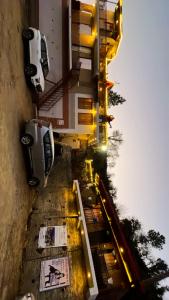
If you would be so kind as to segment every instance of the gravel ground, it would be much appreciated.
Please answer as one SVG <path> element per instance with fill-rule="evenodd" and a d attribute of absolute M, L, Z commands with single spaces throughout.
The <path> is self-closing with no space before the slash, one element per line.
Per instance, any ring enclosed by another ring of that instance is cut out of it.
<path fill-rule="evenodd" d="M 23 67 L 23 47 L 21 35 L 23 27 L 28 24 L 27 13 L 27 2 L 22 0 L 0 0 L 0 39 L 1 43 L 0 54 L 0 142 L 1 153 L 0 160 L 0 254 L 0 300 L 13 299 L 17 292 L 20 273 L 20 269 L 22 256 L 22 249 L 24 245 L 27 217 L 31 208 L 32 201 L 34 197 L 35 191 L 30 189 L 26 182 L 26 173 L 22 149 L 19 141 L 20 133 L 25 120 L 31 118 L 33 114 L 31 94 L 25 82 Z"/>

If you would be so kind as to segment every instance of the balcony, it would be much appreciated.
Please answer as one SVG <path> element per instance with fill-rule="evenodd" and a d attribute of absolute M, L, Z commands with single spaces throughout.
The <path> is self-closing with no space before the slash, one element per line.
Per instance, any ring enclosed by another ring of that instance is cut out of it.
<path fill-rule="evenodd" d="M 119 0 L 115 5 L 115 2 L 108 1 L 104 0 L 100 0 L 99 3 L 99 21 L 100 49 L 100 61 L 103 61 L 106 57 L 109 61 L 110 60 L 116 56 L 121 41 L 122 35 L 122 0 Z"/>

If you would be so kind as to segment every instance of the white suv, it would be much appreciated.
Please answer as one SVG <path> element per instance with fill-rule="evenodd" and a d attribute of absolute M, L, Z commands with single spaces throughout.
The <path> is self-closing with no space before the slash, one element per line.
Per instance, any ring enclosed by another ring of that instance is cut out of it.
<path fill-rule="evenodd" d="M 25 70 L 24 68 L 26 78 L 32 83 L 34 87 L 37 92 L 43 92 L 45 88 L 45 78 L 47 77 L 49 70 L 49 59 L 47 45 L 46 39 L 44 35 L 37 29 L 30 27 L 28 29 L 24 29 L 22 33 L 23 40 L 24 42 L 25 64 Z"/>

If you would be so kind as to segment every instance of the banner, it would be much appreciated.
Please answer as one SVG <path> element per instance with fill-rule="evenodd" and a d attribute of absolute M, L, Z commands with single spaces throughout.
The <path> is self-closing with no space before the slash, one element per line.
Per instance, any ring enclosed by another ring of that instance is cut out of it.
<path fill-rule="evenodd" d="M 69 264 L 68 257 L 62 257 L 60 258 L 43 261 L 41 263 L 40 283 L 40 292 L 56 288 L 67 286 L 70 284 L 69 277 Z"/>
<path fill-rule="evenodd" d="M 67 231 L 66 226 L 50 226 L 46 227 L 42 227 L 40 228 L 38 244 L 38 248 L 45 248 L 58 247 L 67 246 Z"/>

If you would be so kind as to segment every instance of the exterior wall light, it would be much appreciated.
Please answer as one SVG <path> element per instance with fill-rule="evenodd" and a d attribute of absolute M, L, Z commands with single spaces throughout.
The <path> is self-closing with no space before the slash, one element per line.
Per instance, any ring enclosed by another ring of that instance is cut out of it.
<path fill-rule="evenodd" d="M 102 145 L 101 147 L 101 151 L 106 151 L 107 150 L 107 146 L 106 145 Z"/>

